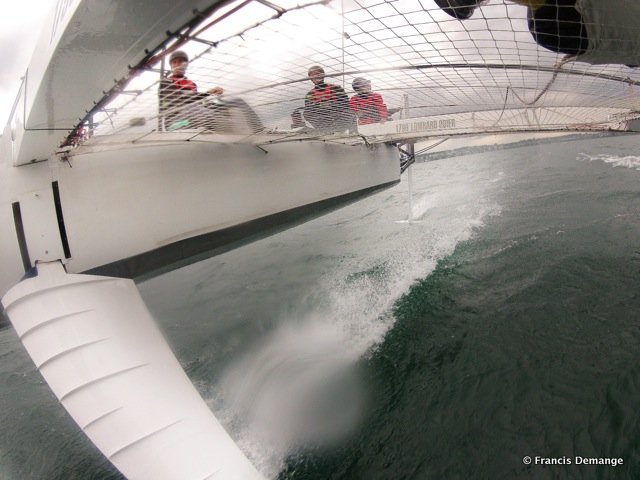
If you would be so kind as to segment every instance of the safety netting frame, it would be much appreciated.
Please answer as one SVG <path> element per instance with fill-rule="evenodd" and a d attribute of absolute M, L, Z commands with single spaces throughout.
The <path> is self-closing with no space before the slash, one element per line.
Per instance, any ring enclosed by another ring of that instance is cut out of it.
<path fill-rule="evenodd" d="M 461 21 L 446 14 L 433 0 L 336 0 L 298 4 L 291 0 L 237 0 L 222 4 L 189 35 L 179 32 L 142 70 L 133 68 L 127 86 L 111 93 L 84 121 L 77 143 L 113 145 L 123 141 L 156 142 L 182 140 L 266 144 L 274 142 L 320 140 L 353 143 L 373 143 L 453 135 L 504 132 L 541 131 L 623 130 L 640 115 L 640 69 L 618 64 L 591 64 L 574 60 L 537 45 L 528 29 L 526 8 L 505 0 L 492 0 L 476 10 L 471 18 Z M 191 55 L 188 76 L 197 83 L 201 91 L 217 85 L 224 87 L 225 95 L 200 100 L 207 109 L 230 98 L 241 98 L 261 118 L 261 129 L 225 133 L 206 122 L 176 130 L 167 125 L 158 103 L 158 88 L 167 67 L 167 55 L 179 48 Z M 355 95 L 350 83 L 357 77 L 366 77 L 388 106 L 399 111 L 384 121 L 352 128 L 317 129 L 308 123 L 302 127 L 292 128 L 291 114 L 304 105 L 307 92 L 313 87 L 306 74 L 311 64 L 324 67 L 327 82 L 340 86 L 350 96 Z"/>

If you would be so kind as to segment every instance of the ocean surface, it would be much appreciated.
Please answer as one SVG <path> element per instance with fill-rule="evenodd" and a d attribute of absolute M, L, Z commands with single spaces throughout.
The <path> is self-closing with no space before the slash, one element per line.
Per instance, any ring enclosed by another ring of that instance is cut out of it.
<path fill-rule="evenodd" d="M 219 256 L 141 283 L 141 293 L 191 379 L 246 454 L 268 477 L 281 480 L 320 479 L 640 479 L 640 136 L 628 135 L 555 142 L 463 155 L 414 165 L 411 223 L 406 172 L 400 185 L 308 223 Z M 120 475 L 92 446 L 53 397 L 19 343 L 11 326 L 0 328 L 0 480 L 122 479 Z M 590 464 L 608 459 L 617 466 Z"/>

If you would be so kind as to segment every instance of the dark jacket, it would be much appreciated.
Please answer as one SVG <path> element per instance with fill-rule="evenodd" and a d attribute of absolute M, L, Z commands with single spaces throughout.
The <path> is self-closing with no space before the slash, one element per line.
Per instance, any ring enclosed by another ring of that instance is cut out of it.
<path fill-rule="evenodd" d="M 580 13 L 575 7 L 577 0 L 546 0 L 544 5 L 535 10 L 528 8 L 528 27 L 535 41 L 541 46 L 557 53 L 562 53 L 570 55 L 577 55 L 585 53 L 589 45 L 588 34 Z"/>
<path fill-rule="evenodd" d="M 186 77 L 178 77 L 170 75 L 161 80 L 159 92 L 160 108 L 161 114 L 165 116 L 166 122 L 171 123 L 177 120 L 180 115 L 181 109 L 191 104 L 208 96 L 206 93 L 198 93 L 196 84 Z"/>
<path fill-rule="evenodd" d="M 317 129 L 331 129 L 335 131 L 350 128 L 354 125 L 354 118 L 349 108 L 349 101 L 346 93 L 340 86 L 324 83 L 320 83 L 308 92 L 305 98 L 304 119 Z"/>

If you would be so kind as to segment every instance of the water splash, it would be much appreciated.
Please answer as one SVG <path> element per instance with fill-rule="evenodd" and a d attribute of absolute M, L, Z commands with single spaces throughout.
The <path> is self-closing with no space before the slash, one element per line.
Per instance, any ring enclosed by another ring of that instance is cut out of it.
<path fill-rule="evenodd" d="M 225 422 L 233 421 L 235 431 L 242 431 L 238 444 L 262 472 L 274 477 L 282 466 L 285 459 L 297 446 L 314 447 L 339 442 L 355 429 L 361 417 L 363 398 L 360 382 L 356 374 L 355 363 L 358 358 L 350 348 L 342 332 L 329 326 L 321 318 L 308 318 L 300 323 L 284 323 L 274 332 L 253 346 L 251 351 L 227 370 L 220 391 L 225 398 L 225 402 L 233 405 L 233 409 L 227 409 Z"/>
<path fill-rule="evenodd" d="M 583 161 L 600 161 L 613 166 L 614 167 L 623 167 L 631 169 L 640 170 L 640 157 L 632 155 L 620 156 L 605 154 L 590 155 L 582 153 L 576 158 Z"/>
<path fill-rule="evenodd" d="M 481 227 L 485 217 L 501 213 L 491 194 L 503 175 L 487 169 L 483 174 L 470 175 L 468 162 L 450 159 L 446 169 L 438 169 L 436 165 L 416 169 L 420 189 L 416 190 L 415 212 L 423 221 L 417 224 L 397 224 L 393 220 L 406 215 L 406 194 L 396 189 L 391 195 L 381 195 L 353 206 L 328 222 L 313 227 L 306 236 L 323 239 L 321 255 L 313 257 L 315 262 L 328 258 L 324 273 L 313 292 L 300 299 L 298 311 L 289 311 L 274 332 L 258 341 L 227 369 L 223 383 L 224 406 L 216 414 L 232 431 L 240 446 L 263 473 L 274 477 L 280 471 L 288 455 L 308 446 L 334 444 L 356 429 L 367 400 L 355 368 L 359 360 L 374 351 L 394 324 L 393 305 L 416 281 L 429 275 L 440 260 L 451 254 L 459 242 L 469 239 L 475 229 Z"/>

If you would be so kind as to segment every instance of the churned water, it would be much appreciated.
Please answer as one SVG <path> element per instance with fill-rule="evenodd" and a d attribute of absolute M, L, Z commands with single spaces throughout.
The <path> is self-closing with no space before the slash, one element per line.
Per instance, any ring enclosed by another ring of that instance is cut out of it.
<path fill-rule="evenodd" d="M 247 455 L 268 477 L 283 479 L 395 479 L 640 478 L 640 321 L 640 137 L 614 136 L 525 146 L 432 161 L 414 165 L 413 223 L 401 223 L 407 216 L 407 182 L 354 205 L 272 237 L 140 284 L 141 293 L 192 380 Z M 53 398 L 20 346 L 11 327 L 0 330 L 0 425 L 0 479 L 120 479 L 120 475 L 97 453 Z"/>

